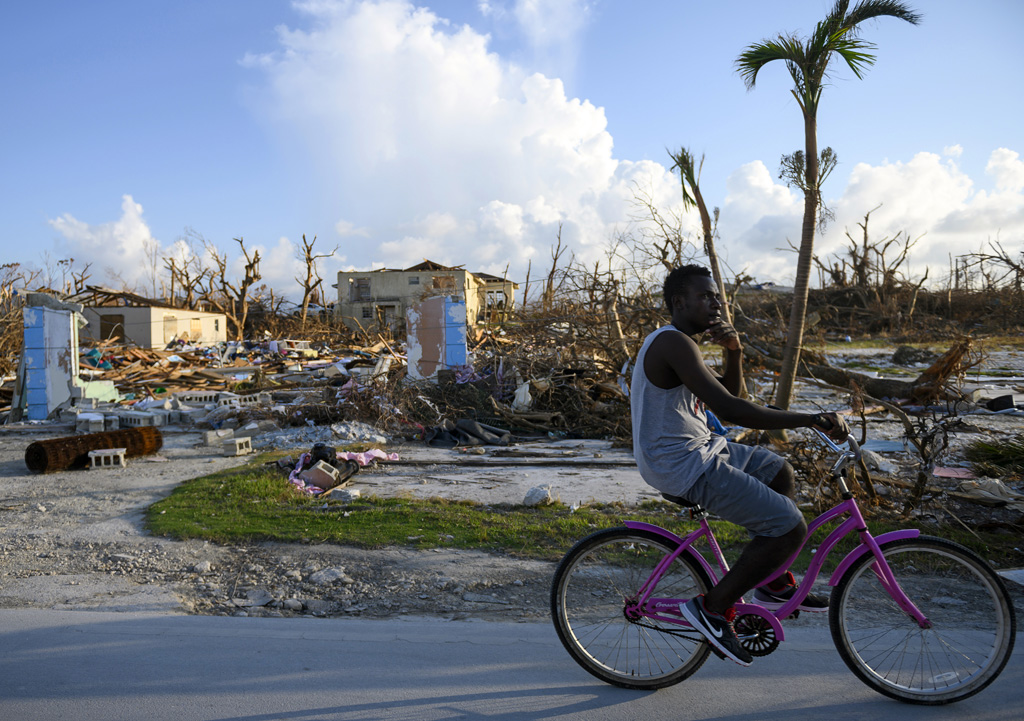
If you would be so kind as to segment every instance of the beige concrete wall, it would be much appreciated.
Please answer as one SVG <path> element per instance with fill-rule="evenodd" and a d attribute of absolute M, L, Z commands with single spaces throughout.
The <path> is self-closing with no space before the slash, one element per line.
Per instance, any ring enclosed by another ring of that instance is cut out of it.
<path fill-rule="evenodd" d="M 100 330 L 103 324 L 102 317 L 123 316 L 123 337 L 141 348 L 164 348 L 171 339 L 188 335 L 190 344 L 209 345 L 226 341 L 226 317 L 220 314 L 183 309 L 148 307 L 117 306 L 113 307 L 91 307 L 83 309 L 83 315 L 89 323 L 79 334 L 83 340 L 102 340 Z"/>
<path fill-rule="evenodd" d="M 386 309 L 386 317 L 394 329 L 404 323 L 409 307 L 427 297 L 442 295 L 456 295 L 466 300 L 467 323 L 476 324 L 481 317 L 486 321 L 486 300 L 488 288 L 503 288 L 506 296 L 506 307 L 509 311 L 514 305 L 514 283 L 508 282 L 495 284 L 479 282 L 476 276 L 466 270 L 426 270 L 416 271 L 389 270 L 369 272 L 338 272 L 338 301 L 335 307 L 335 319 L 352 328 L 377 325 L 378 308 Z"/>

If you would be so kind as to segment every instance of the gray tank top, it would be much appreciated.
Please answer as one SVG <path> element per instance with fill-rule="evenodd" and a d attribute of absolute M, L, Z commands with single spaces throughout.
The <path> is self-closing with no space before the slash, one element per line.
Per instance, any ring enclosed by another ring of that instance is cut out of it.
<path fill-rule="evenodd" d="M 723 436 L 712 434 L 708 426 L 704 404 L 683 384 L 671 389 L 660 388 L 649 381 L 644 370 L 645 356 L 653 340 L 663 332 L 677 330 L 671 325 L 657 329 L 646 338 L 637 356 L 632 375 L 630 394 L 634 455 L 641 475 L 647 483 L 660 491 L 674 495 L 684 495 L 718 452 L 727 444 Z"/>

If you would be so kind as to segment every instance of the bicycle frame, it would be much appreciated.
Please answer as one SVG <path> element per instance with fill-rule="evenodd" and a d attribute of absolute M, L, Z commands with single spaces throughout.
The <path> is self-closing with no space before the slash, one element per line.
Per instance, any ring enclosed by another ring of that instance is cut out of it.
<path fill-rule="evenodd" d="M 774 612 L 756 604 L 741 601 L 735 605 L 737 614 L 754 614 L 766 620 L 780 641 L 785 639 L 780 620 L 789 617 L 806 597 L 830 553 L 843 537 L 855 531 L 861 541 L 840 563 L 830 577 L 828 585 L 835 587 L 856 560 L 866 553 L 872 553 L 876 560 L 872 567 L 881 584 L 901 609 L 924 629 L 932 626 L 927 618 L 907 596 L 899 585 L 881 551 L 881 546 L 892 541 L 919 537 L 920 531 L 916 529 L 897 530 L 874 537 L 867 528 L 864 518 L 842 475 L 847 464 L 857 456 L 856 445 L 851 438 L 851 451 L 844 451 L 829 441 L 832 448 L 843 454 L 832 467 L 832 474 L 842 492 L 843 500 L 810 523 L 807 536 L 799 548 L 780 569 L 764 580 L 762 584 L 770 582 L 786 572 L 812 537 L 822 526 L 845 516 L 845 520 L 828 534 L 816 551 L 804 579 L 791 599 Z M 678 557 L 686 553 L 704 569 L 715 584 L 730 570 L 705 514 L 698 515 L 699 528 L 683 538 L 656 525 L 641 522 L 627 521 L 623 524 L 632 529 L 649 531 L 662 536 L 677 545 L 677 549 L 663 558 L 640 589 L 626 612 L 632 617 L 644 617 L 668 623 L 689 626 L 682 618 L 680 608 L 688 599 L 657 598 L 652 595 L 665 572 Z M 707 540 L 717 564 L 717 570 L 693 545 L 702 538 Z"/>

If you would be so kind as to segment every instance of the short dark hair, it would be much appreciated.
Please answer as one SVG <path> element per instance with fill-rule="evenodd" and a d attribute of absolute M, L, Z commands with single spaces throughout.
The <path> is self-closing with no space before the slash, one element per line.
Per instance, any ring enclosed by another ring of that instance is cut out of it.
<path fill-rule="evenodd" d="M 668 273 L 664 282 L 663 291 L 666 308 L 670 314 L 673 310 L 672 298 L 676 295 L 682 294 L 693 278 L 698 277 L 711 278 L 711 271 L 705 267 L 695 264 L 687 264 L 674 269 Z"/>

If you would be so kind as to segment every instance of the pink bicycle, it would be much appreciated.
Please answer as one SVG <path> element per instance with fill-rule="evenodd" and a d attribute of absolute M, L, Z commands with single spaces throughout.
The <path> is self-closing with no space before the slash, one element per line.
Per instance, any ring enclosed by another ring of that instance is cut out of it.
<path fill-rule="evenodd" d="M 1014 606 L 1001 579 L 983 559 L 959 544 L 909 529 L 872 536 L 845 479 L 846 470 L 861 452 L 851 437 L 845 450 L 819 432 L 819 436 L 839 455 L 830 472 L 842 501 L 809 524 L 808 541 L 824 525 L 846 517 L 822 540 L 795 595 L 775 611 L 740 600 L 734 626 L 741 641 L 754 657 L 771 654 L 785 638 L 781 620 L 791 616 L 812 587 L 830 552 L 845 535 L 856 532 L 861 542 L 837 565 L 827 583 L 833 587 L 828 614 L 831 634 L 840 656 L 857 677 L 880 693 L 902 701 L 923 704 L 945 704 L 969 697 L 989 685 L 1001 672 L 1013 651 L 1016 629 Z M 684 538 L 652 524 L 626 521 L 624 526 L 595 532 L 575 544 L 556 569 L 551 595 L 552 616 L 559 638 L 572 657 L 588 672 L 608 683 L 634 689 L 657 689 L 681 682 L 700 668 L 713 649 L 683 618 L 679 607 L 691 598 L 706 591 L 729 569 L 702 508 L 693 505 L 688 511 L 699 527 Z M 717 571 L 694 546 L 704 539 L 716 560 Z M 799 552 L 765 583 L 784 574 Z"/>

